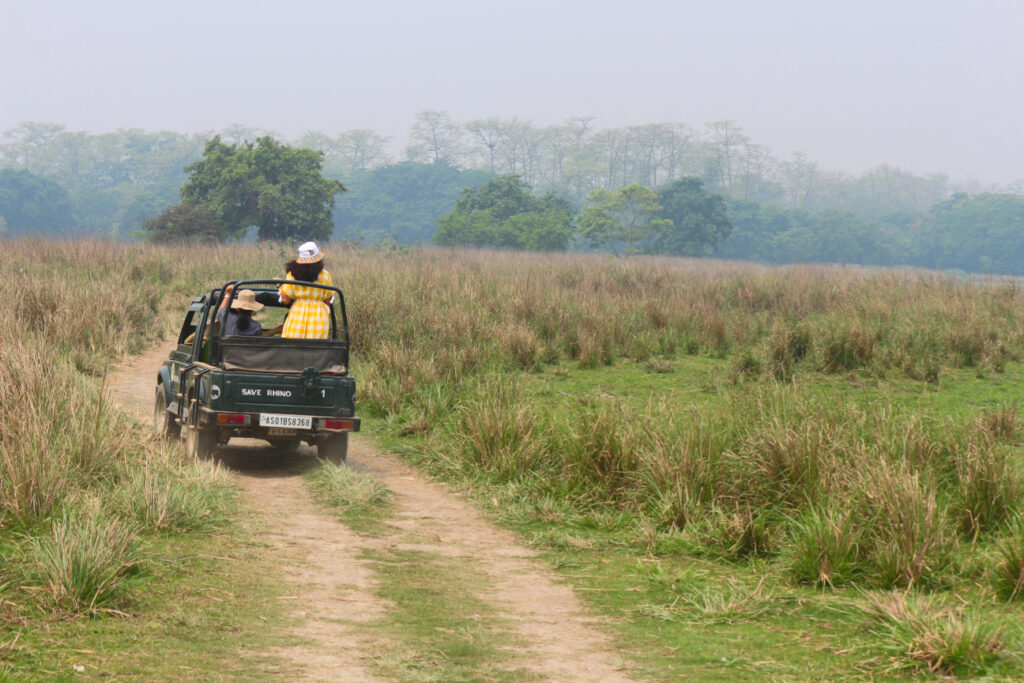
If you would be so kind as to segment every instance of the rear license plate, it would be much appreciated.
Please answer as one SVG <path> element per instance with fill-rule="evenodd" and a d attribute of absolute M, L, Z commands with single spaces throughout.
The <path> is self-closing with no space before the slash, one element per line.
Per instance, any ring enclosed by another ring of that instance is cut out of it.
<path fill-rule="evenodd" d="M 297 434 L 297 429 L 292 429 L 276 427 L 270 427 L 267 431 L 269 436 L 293 436 Z"/>
<path fill-rule="evenodd" d="M 262 427 L 276 427 L 288 429 L 312 429 L 312 416 L 307 416 L 272 414 L 260 414 L 259 425 Z"/>

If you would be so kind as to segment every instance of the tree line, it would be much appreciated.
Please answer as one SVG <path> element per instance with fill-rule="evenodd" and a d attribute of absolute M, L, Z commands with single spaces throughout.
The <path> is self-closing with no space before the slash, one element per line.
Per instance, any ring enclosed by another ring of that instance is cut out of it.
<path fill-rule="evenodd" d="M 542 128 L 517 119 L 488 119 L 458 122 L 440 111 L 424 111 L 416 115 L 400 160 L 391 157 L 391 139 L 370 130 L 351 130 L 332 136 L 313 131 L 286 145 L 257 129 L 233 126 L 216 135 L 126 130 L 100 135 L 72 132 L 53 124 L 25 123 L 4 132 L 0 152 L 0 233 L 99 234 L 123 238 L 137 234 L 144 222 L 174 209 L 163 226 L 191 226 L 195 236 L 218 240 L 239 235 L 239 220 L 267 239 L 301 234 L 367 241 L 384 238 L 410 244 L 472 244 L 502 248 L 551 249 L 601 249 L 616 253 L 657 253 L 718 256 L 773 262 L 814 261 L 957 268 L 983 272 L 1017 272 L 1024 253 L 1016 249 L 1022 182 L 1007 188 L 957 188 L 942 174 L 919 176 L 884 164 L 859 176 L 822 169 L 799 153 L 783 161 L 752 141 L 734 121 L 713 122 L 699 128 L 673 123 L 600 130 L 585 116 Z M 248 198 L 232 209 L 237 215 L 225 221 L 225 197 L 203 186 L 203 176 L 218 163 L 225 169 L 248 169 Z M 312 181 L 315 192 L 301 200 L 280 191 L 276 176 L 281 172 Z M 253 159 L 276 160 L 278 171 L 253 173 Z M 527 209 L 488 204 L 503 192 Z M 686 219 L 676 203 L 684 195 L 690 203 Z M 160 233 L 149 223 L 148 235 Z"/>
<path fill-rule="evenodd" d="M 537 250 L 587 249 L 605 251 L 616 255 L 643 254 L 741 259 L 771 263 L 827 263 L 955 269 L 971 273 L 1024 274 L 1024 195 L 988 193 L 973 194 L 959 193 L 920 212 L 894 214 L 886 218 L 869 222 L 850 212 L 831 210 L 818 213 L 729 198 L 705 190 L 701 178 L 687 177 L 654 189 L 634 183 L 614 191 L 596 189 L 578 212 L 556 195 L 536 196 L 518 176 L 503 176 L 489 180 L 480 187 L 466 188 L 453 209 L 438 220 L 434 244 Z"/>
<path fill-rule="evenodd" d="M 596 189 L 617 190 L 633 183 L 655 188 L 685 177 L 700 177 L 706 189 L 731 199 L 772 203 L 813 212 L 840 209 L 870 221 L 900 211 L 921 211 L 961 191 L 973 194 L 982 191 L 1024 192 L 1024 179 L 1007 188 L 954 185 L 945 174 L 917 175 L 884 163 L 860 175 L 825 169 L 800 152 L 783 159 L 749 137 L 735 121 L 718 121 L 696 126 L 685 123 L 663 123 L 600 129 L 591 117 L 573 117 L 555 125 L 540 126 L 515 118 L 489 118 L 459 122 L 443 111 L 427 110 L 416 113 L 403 148 L 399 151 L 391 138 L 368 129 L 347 130 L 334 136 L 312 130 L 287 144 L 322 152 L 324 176 L 346 182 L 366 172 L 401 163 L 444 164 L 493 176 L 517 175 L 537 192 L 559 194 L 578 206 Z M 205 142 L 216 134 L 228 145 L 267 136 L 284 139 L 271 131 L 236 125 L 221 131 L 189 134 L 128 129 L 99 135 L 70 131 L 57 124 L 25 122 L 3 132 L 0 147 L 0 168 L 22 169 L 56 182 L 69 191 L 84 228 L 129 230 L 139 219 L 174 202 L 184 179 L 184 167 L 200 158 Z"/>

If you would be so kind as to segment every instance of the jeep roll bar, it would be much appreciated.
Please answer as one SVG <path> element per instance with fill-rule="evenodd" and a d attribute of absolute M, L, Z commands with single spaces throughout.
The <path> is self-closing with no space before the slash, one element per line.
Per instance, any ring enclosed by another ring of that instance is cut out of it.
<path fill-rule="evenodd" d="M 335 297 L 341 311 L 341 327 L 342 337 L 347 345 L 349 341 L 349 331 L 346 306 L 343 293 L 338 287 L 306 282 L 276 279 L 254 279 L 252 280 L 239 280 L 227 282 L 220 288 L 211 291 L 211 307 L 215 306 L 219 311 L 223 293 L 229 287 L 233 288 L 229 300 L 234 301 L 241 289 L 259 289 L 265 293 L 273 292 L 276 296 L 278 287 L 284 284 L 295 282 L 304 286 L 325 290 Z M 338 339 L 339 328 L 334 305 L 328 304 L 331 317 L 331 338 Z M 219 336 L 223 336 L 222 329 Z M 213 318 L 216 319 L 216 311 Z"/>

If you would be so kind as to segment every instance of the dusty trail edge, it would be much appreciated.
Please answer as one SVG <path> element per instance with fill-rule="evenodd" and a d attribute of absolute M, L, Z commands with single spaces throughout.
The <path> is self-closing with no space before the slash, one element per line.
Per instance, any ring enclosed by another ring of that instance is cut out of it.
<path fill-rule="evenodd" d="M 488 522 L 476 508 L 391 455 L 376 450 L 367 440 L 356 436 L 351 440 L 348 465 L 371 475 L 394 492 L 396 511 L 391 523 L 404 531 L 401 541 L 356 535 L 313 502 L 296 470 L 297 461 L 313 462 L 311 449 L 285 455 L 255 440 L 236 447 L 234 439 L 217 457 L 232 474 L 252 509 L 260 516 L 266 540 L 285 549 L 294 563 L 280 569 L 288 582 L 287 596 L 300 623 L 293 634 L 304 644 L 274 652 L 296 666 L 289 678 L 301 673 L 308 680 L 376 681 L 366 656 L 388 647 L 361 625 L 380 617 L 389 607 L 374 594 L 375 573 L 359 557 L 362 550 L 389 547 L 418 549 L 468 560 L 487 574 L 494 590 L 482 598 L 491 604 L 525 645 L 516 649 L 524 654 L 515 664 L 548 681 L 633 681 L 626 673 L 627 663 L 615 652 L 610 637 L 596 626 L 601 619 L 589 616 L 570 587 L 564 584 L 515 535 Z M 155 377 L 173 342 L 161 342 L 147 352 L 123 362 L 107 376 L 107 394 L 146 424 L 151 424 Z"/>

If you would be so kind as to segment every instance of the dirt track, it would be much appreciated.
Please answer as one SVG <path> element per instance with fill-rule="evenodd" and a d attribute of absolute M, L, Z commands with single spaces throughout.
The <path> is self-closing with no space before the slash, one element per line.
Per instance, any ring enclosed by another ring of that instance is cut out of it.
<path fill-rule="evenodd" d="M 371 474 L 394 493 L 397 510 L 392 523 L 402 530 L 401 541 L 357 535 L 313 503 L 298 474 L 317 463 L 310 448 L 286 455 L 256 441 L 223 449 L 217 457 L 232 472 L 254 509 L 262 516 L 269 541 L 287 547 L 295 565 L 280 568 L 291 584 L 287 591 L 296 616 L 303 618 L 295 635 L 305 644 L 279 652 L 310 680 L 377 681 L 365 656 L 388 648 L 371 630 L 359 627 L 383 614 L 389 606 L 374 595 L 375 573 L 359 556 L 364 549 L 391 547 L 422 550 L 466 559 L 486 573 L 494 590 L 479 598 L 487 600 L 525 643 L 523 657 L 515 664 L 548 681 L 629 681 L 622 659 L 614 652 L 610 640 L 587 615 L 572 590 L 564 584 L 509 532 L 493 526 L 471 505 L 427 479 L 395 457 L 376 451 L 366 440 L 355 437 L 350 444 L 348 466 Z M 107 380 L 113 398 L 145 420 L 150 421 L 156 372 L 168 349 L 166 343 L 134 359 Z"/>

